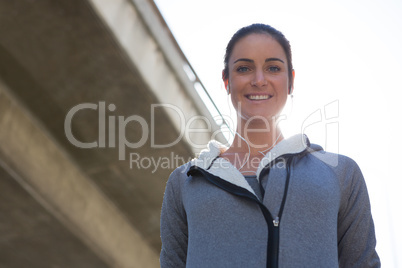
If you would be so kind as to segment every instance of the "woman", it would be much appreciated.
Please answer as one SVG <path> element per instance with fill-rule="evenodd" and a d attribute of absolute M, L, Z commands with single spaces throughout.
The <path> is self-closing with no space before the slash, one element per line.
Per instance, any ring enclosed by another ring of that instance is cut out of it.
<path fill-rule="evenodd" d="M 375 248 L 376 242 L 368 195 L 362 173 L 354 161 L 344 156 L 324 152 L 321 147 L 310 143 L 305 135 L 297 135 L 285 140 L 276 121 L 293 89 L 294 73 L 289 42 L 282 33 L 267 25 L 255 24 L 239 29 L 228 43 L 224 62 L 223 79 L 228 93 L 237 112 L 237 131 L 232 145 L 228 148 L 212 140 L 199 157 L 175 170 L 171 175 L 167 183 L 161 215 L 161 227 L 162 249 L 160 259 L 162 267 L 381 267 Z"/>

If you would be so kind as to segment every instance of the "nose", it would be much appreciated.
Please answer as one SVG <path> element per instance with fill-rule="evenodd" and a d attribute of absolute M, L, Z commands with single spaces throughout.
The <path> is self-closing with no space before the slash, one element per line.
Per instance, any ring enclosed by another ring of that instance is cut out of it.
<path fill-rule="evenodd" d="M 261 87 L 266 85 L 267 83 L 267 81 L 263 71 L 261 70 L 256 70 L 252 82 L 251 80 L 251 85 L 254 86 Z"/>

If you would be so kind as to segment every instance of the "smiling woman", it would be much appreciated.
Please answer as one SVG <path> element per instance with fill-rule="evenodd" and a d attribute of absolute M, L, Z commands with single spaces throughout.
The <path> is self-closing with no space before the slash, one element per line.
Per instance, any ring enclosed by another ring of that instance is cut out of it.
<path fill-rule="evenodd" d="M 160 259 L 161 267 L 362 267 L 381 267 L 375 248 L 376 242 L 368 195 L 364 179 L 358 166 L 353 160 L 345 156 L 325 152 L 319 145 L 311 144 L 305 135 L 298 135 L 285 139 L 277 124 L 280 113 L 293 89 L 294 71 L 292 65 L 290 45 L 282 33 L 267 25 L 253 24 L 239 30 L 231 39 L 226 49 L 225 66 L 222 75 L 226 89 L 237 112 L 237 127 L 234 140 L 229 149 L 215 141 L 210 142 L 207 150 L 202 151 L 199 157 L 176 169 L 170 176 L 166 188 L 161 217 L 162 249 Z"/>
<path fill-rule="evenodd" d="M 262 149 L 270 148 L 277 142 L 283 140 L 282 134 L 279 130 L 276 121 L 286 103 L 287 95 L 291 90 L 291 85 L 293 81 L 293 69 L 289 74 L 286 54 L 283 48 L 272 36 L 265 33 L 252 33 L 238 40 L 228 58 L 228 77 L 224 76 L 226 88 L 231 97 L 232 102 L 237 112 L 237 134 L 232 145 L 222 156 L 228 157 L 233 164 L 232 156 L 247 149 L 248 143 L 257 146 L 250 146 L 250 156 L 256 157 L 263 155 L 258 152 Z M 240 142 L 241 137 L 246 137 L 247 143 Z M 260 131 L 250 133 L 250 129 Z M 238 146 L 238 144 L 243 144 L 243 146 Z M 255 172 L 255 170 L 250 170 L 250 172 Z"/>

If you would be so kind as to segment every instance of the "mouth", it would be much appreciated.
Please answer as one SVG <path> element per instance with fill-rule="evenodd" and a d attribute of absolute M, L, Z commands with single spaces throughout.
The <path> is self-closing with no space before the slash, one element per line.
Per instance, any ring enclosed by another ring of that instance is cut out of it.
<path fill-rule="evenodd" d="M 244 96 L 246 97 L 246 98 L 250 100 L 266 100 L 272 98 L 272 95 L 264 94 L 249 94 Z"/>

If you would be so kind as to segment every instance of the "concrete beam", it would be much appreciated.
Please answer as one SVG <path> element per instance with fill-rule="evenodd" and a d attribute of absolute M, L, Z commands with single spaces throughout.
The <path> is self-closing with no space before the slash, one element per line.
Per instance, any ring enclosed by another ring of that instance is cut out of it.
<path fill-rule="evenodd" d="M 8 157 L 3 160 L 2 167 L 17 173 L 18 182 L 26 189 L 46 208 L 54 215 L 69 229 L 79 237 L 111 267 L 159 267 L 158 257 L 154 252 L 121 213 L 85 175 L 57 142 L 52 137 L 41 124 L 12 94 L 5 84 L 0 81 L 0 148 L 1 154 Z"/>
<path fill-rule="evenodd" d="M 146 0 L 89 0 L 104 22 L 110 28 L 116 39 L 126 53 L 128 57 L 137 68 L 140 74 L 160 103 L 170 104 L 179 109 L 184 117 L 185 122 L 178 116 L 178 112 L 170 108 L 165 109 L 179 134 L 183 131 L 183 123 L 186 124 L 192 118 L 196 116 L 202 116 L 204 120 L 194 120 L 190 128 L 209 129 L 209 131 L 192 136 L 191 141 L 185 138 L 195 153 L 205 146 L 211 138 L 212 133 L 219 132 L 220 128 L 212 117 L 205 104 L 198 94 L 195 88 L 196 81 L 191 81 L 184 69 L 188 64 L 166 25 L 162 23 L 160 15 L 152 1 Z M 226 142 L 222 134 L 221 134 L 213 138 Z M 196 149 L 193 144 L 204 145 Z"/>

